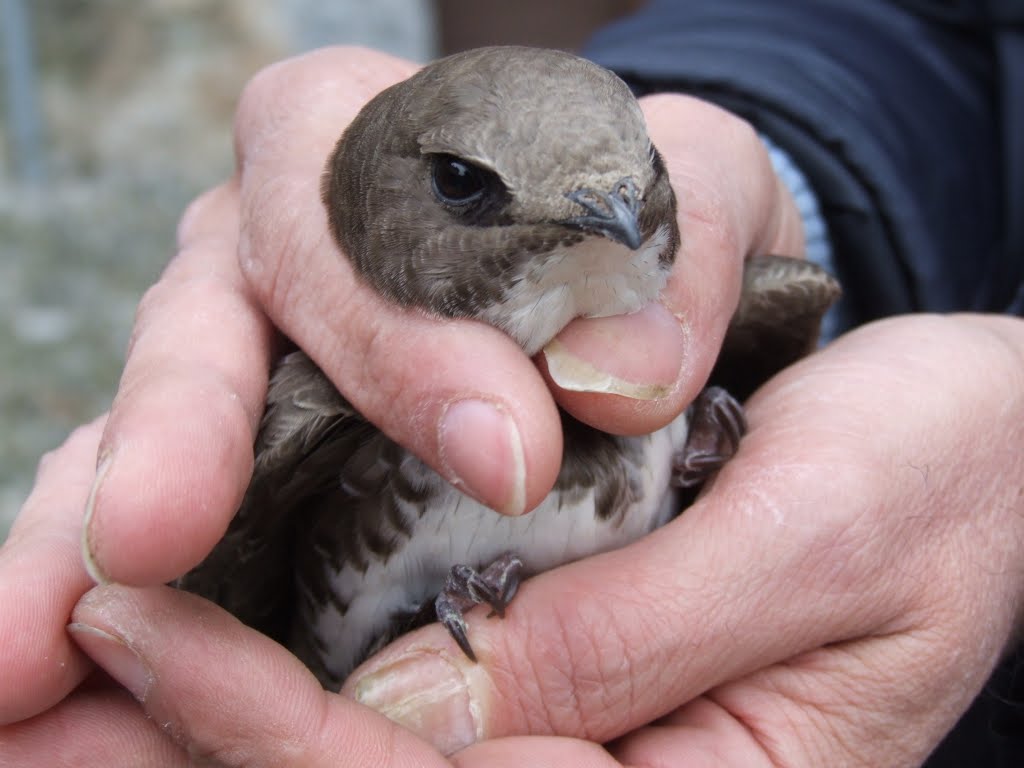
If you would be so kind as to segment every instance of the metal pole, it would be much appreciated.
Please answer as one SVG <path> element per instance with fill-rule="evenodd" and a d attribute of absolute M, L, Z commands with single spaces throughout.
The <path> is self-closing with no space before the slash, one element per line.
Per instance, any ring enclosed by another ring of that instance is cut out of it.
<path fill-rule="evenodd" d="M 28 10 L 23 0 L 0 0 L 0 19 L 0 46 L 3 50 L 3 62 L 6 84 L 6 108 L 15 178 L 20 181 L 37 185 L 45 181 L 46 174 L 42 122 L 38 99 L 38 88 L 36 80 L 34 43 Z"/>

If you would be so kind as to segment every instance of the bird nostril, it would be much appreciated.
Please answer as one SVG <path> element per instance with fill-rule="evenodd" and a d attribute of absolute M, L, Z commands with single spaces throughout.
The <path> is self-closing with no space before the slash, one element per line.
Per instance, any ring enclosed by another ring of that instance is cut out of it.
<path fill-rule="evenodd" d="M 631 207 L 635 208 L 638 203 L 640 197 L 638 188 L 635 182 L 630 176 L 619 181 L 615 187 L 615 194 L 624 202 Z"/>
<path fill-rule="evenodd" d="M 582 188 L 566 196 L 585 209 L 588 215 L 599 218 L 612 218 L 614 214 L 614 207 L 610 195 L 587 188 Z"/>

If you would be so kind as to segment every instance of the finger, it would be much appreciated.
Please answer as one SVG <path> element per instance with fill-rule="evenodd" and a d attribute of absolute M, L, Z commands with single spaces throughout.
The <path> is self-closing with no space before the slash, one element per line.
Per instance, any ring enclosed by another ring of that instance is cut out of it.
<path fill-rule="evenodd" d="M 459 768 L 520 768 L 525 765 L 535 768 L 563 768 L 568 765 L 577 768 L 617 768 L 621 764 L 598 744 L 583 740 L 554 737 L 509 737 L 476 744 L 454 755 L 451 762 Z"/>
<path fill-rule="evenodd" d="M 75 609 L 70 633 L 89 654 L 140 701 L 148 717 L 159 724 L 195 760 L 230 766 L 271 765 L 277 766 L 332 767 L 377 765 L 429 767 L 447 765 L 441 755 L 410 733 L 370 711 L 323 690 L 302 664 L 278 644 L 246 627 L 219 608 L 195 596 L 164 587 L 134 588 L 111 585 L 99 587 L 86 594 Z"/>
<path fill-rule="evenodd" d="M 241 163 L 244 222 L 241 263 L 258 296 L 279 327 L 309 353 L 360 411 L 387 434 L 416 453 L 461 489 L 497 510 L 515 515 L 535 505 L 551 487 L 560 461 L 561 435 L 557 412 L 541 376 L 515 343 L 495 329 L 469 321 L 443 321 L 392 305 L 361 282 L 328 233 L 326 214 L 320 198 L 320 177 L 338 137 L 370 95 L 415 71 L 411 64 L 369 51 L 327 48 L 264 71 L 247 90 L 240 109 L 237 136 Z"/>
<path fill-rule="evenodd" d="M 125 367 L 103 438 L 94 487 L 86 513 L 84 549 L 87 566 L 97 580 L 147 584 L 170 580 L 196 564 L 221 536 L 237 507 L 251 472 L 253 439 L 264 401 L 272 338 L 271 326 L 252 298 L 237 266 L 238 194 L 235 184 L 226 184 L 197 199 L 184 217 L 179 233 L 179 251 L 157 284 L 146 293 L 138 311 Z"/>
<path fill-rule="evenodd" d="M 954 682 L 936 670 L 943 667 L 946 654 L 957 652 L 956 645 L 930 631 L 915 630 L 865 638 L 814 651 L 712 692 L 710 696 L 753 732 L 774 765 L 838 765 L 859 762 L 865 765 L 920 765 L 951 728 L 983 686 L 993 666 L 978 667 Z"/>
<path fill-rule="evenodd" d="M 802 225 L 795 203 L 774 173 L 762 142 L 748 123 L 708 103 L 683 95 L 660 95 L 641 99 L 653 143 L 664 157 L 677 197 L 681 245 L 669 283 L 659 303 L 636 315 L 582 320 L 572 323 L 540 357 L 558 403 L 584 422 L 617 434 L 644 434 L 666 425 L 692 401 L 707 380 L 738 299 L 743 258 L 771 253 L 801 257 L 804 251 Z"/>
<path fill-rule="evenodd" d="M 406 754 L 362 751 L 363 743 L 339 732 L 330 712 L 309 711 L 309 698 L 337 701 L 327 693 L 294 691 L 292 684 L 316 686 L 296 661 L 265 639 L 248 632 L 224 614 L 193 597 L 164 590 L 143 592 L 108 586 L 85 598 L 74 618 L 89 622 L 92 631 L 76 625 L 76 635 L 97 659 L 138 694 L 152 717 L 164 723 L 193 757 L 217 758 L 228 765 L 252 763 L 283 765 L 329 765 L 336 745 L 349 757 L 365 761 L 384 759 L 405 765 Z M 923 707 L 918 681 L 938 693 L 951 687 L 933 669 L 912 638 L 899 649 L 892 695 L 877 696 L 878 670 L 893 653 L 881 646 L 888 638 L 875 638 L 810 656 L 712 691 L 707 697 L 622 740 L 612 752 L 629 764 L 660 764 L 673 755 L 695 765 L 779 765 L 834 764 L 850 757 L 851 736 L 869 737 L 892 757 L 894 741 L 880 742 L 878 723 L 891 723 L 892 732 L 907 732 L 908 709 Z M 617 765 L 597 746 L 568 739 L 512 739 L 489 741 L 464 750 L 455 761 L 457 765 L 520 765 L 527 755 L 531 765 Z M 939 725 L 931 717 L 895 742 L 906 755 L 919 754 L 958 714 L 952 707 Z M 918 659 L 922 679 L 906 686 L 905 660 Z M 210 631 L 205 641 L 188 643 L 195 635 L 182 618 L 190 618 Z M 307 739 L 310 721 L 333 734 L 332 739 Z M 281 666 L 292 669 L 295 679 L 282 682 Z M 836 718 L 845 731 L 830 729 L 837 712 L 851 715 Z M 350 722 L 354 711 L 338 713 L 342 723 Z M 849 727 L 859 712 L 862 731 Z M 357 722 L 352 725 L 363 735 L 368 725 Z M 194 605 L 173 606 L 179 598 Z M 224 649 L 227 659 L 209 649 Z M 304 720 L 296 735 L 294 720 Z M 127 651 L 133 657 L 126 663 L 121 655 Z M 142 663 L 144 671 L 128 669 Z M 424 761 L 422 753 L 410 759 Z"/>
<path fill-rule="evenodd" d="M 778 768 L 789 763 L 773 762 L 760 734 L 755 732 L 734 714 L 718 703 L 711 696 L 706 695 L 697 698 L 669 715 L 622 738 L 610 745 L 610 752 L 625 765 L 660 765 L 673 764 L 684 765 L 688 768 Z M 811 762 L 806 765 L 830 764 Z"/>
<path fill-rule="evenodd" d="M 668 755 L 687 765 L 753 767 L 823 765 L 921 765 L 977 694 L 988 675 L 981 670 L 955 684 L 937 671 L 943 653 L 956 651 L 950 647 L 936 647 L 933 636 L 922 633 L 898 633 L 842 643 L 808 653 L 717 688 L 666 717 L 620 740 L 612 751 L 625 764 L 656 765 Z"/>
<path fill-rule="evenodd" d="M 92 584 L 83 567 L 80 554 L 82 514 L 90 488 L 103 418 L 75 431 L 61 447 L 42 459 L 33 491 L 25 503 L 0 553 L 0 654 L 0 724 L 15 722 L 35 715 L 61 701 L 93 667 L 68 639 L 64 627 L 76 601 Z"/>
<path fill-rule="evenodd" d="M 29 720 L 0 728 L 0 764 L 7 766 L 46 766 L 50 768 L 137 768 L 142 765 L 157 768 L 184 768 L 193 764 L 186 753 L 165 736 L 155 722 L 147 718 L 134 700 L 120 688 L 77 692 L 46 712 Z"/>
<path fill-rule="evenodd" d="M 321 689 L 306 668 L 279 645 L 245 627 L 217 607 L 190 594 L 161 587 L 142 589 L 111 585 L 94 589 L 76 606 L 70 631 L 86 651 L 141 702 L 146 715 L 166 732 L 192 760 L 227 766 L 259 765 L 343 768 L 347 766 L 437 767 L 450 765 L 441 754 L 406 730 L 367 709 Z M 618 764 L 596 744 L 567 739 L 508 739 L 476 746 L 454 760 L 459 766 L 580 766 L 584 768 L 606 768 Z"/>

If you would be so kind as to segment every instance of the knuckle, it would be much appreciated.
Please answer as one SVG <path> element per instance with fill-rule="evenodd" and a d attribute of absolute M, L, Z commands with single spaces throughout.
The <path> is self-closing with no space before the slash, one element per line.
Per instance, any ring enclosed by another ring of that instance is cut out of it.
<path fill-rule="evenodd" d="M 266 122 L 274 112 L 267 108 L 280 96 L 288 91 L 282 89 L 282 80 L 287 80 L 290 60 L 272 64 L 258 71 L 244 86 L 236 109 L 233 127 L 233 133 L 236 161 L 240 167 L 244 164 L 251 148 L 257 144 L 260 135 L 266 127 Z"/>
<path fill-rule="evenodd" d="M 621 733 L 625 724 L 634 717 L 637 698 L 634 694 L 632 672 L 639 650 L 631 644 L 631 639 L 619 624 L 617 615 L 597 600 L 574 600 L 559 603 L 542 617 L 543 623 L 528 627 L 529 642 L 510 642 L 504 656 L 512 666 L 507 677 L 512 684 L 502 691 L 511 707 L 517 708 L 531 733 L 555 733 L 602 741 Z"/>
<path fill-rule="evenodd" d="M 149 334 L 151 327 L 157 324 L 160 317 L 165 314 L 164 310 L 174 299 L 176 291 L 180 291 L 180 286 L 171 285 L 166 276 L 145 290 L 137 306 L 133 323 L 126 350 L 126 360 L 131 361 L 141 340 Z"/>
<path fill-rule="evenodd" d="M 107 418 L 105 414 L 90 422 L 77 427 L 72 431 L 61 445 L 43 454 L 39 461 L 36 477 L 37 484 L 48 478 L 50 473 L 63 469 L 66 463 L 74 457 L 80 455 L 88 456 L 96 454 L 99 445 L 100 437 Z"/>
<path fill-rule="evenodd" d="M 690 243 L 701 248 L 704 252 L 723 257 L 733 257 L 737 264 L 743 255 L 742 239 L 736 215 L 734 201 L 718 181 L 704 178 L 692 178 L 686 180 L 689 192 L 681 211 L 688 221 L 683 229 L 691 233 L 691 237 L 682 239 L 684 248 Z"/>
<path fill-rule="evenodd" d="M 728 124 L 722 127 L 729 131 L 730 142 L 739 150 L 745 153 L 747 157 L 764 156 L 764 148 L 756 130 L 751 123 L 731 113 L 725 112 L 724 122 Z"/>
<path fill-rule="evenodd" d="M 267 138 L 276 136 L 283 125 L 315 109 L 324 89 L 340 82 L 346 90 L 360 87 L 359 79 L 383 55 L 357 46 L 338 46 L 315 51 L 274 63 L 257 72 L 244 87 L 236 109 L 233 132 L 236 158 L 239 167 L 244 167 L 248 159 L 259 152 Z"/>
<path fill-rule="evenodd" d="M 344 391 L 374 422 L 389 423 L 398 431 L 431 435 L 433 430 L 424 429 L 423 414 L 409 412 L 407 405 L 416 399 L 416 394 L 410 388 L 416 373 L 400 364 L 402 343 L 380 318 L 371 313 L 357 311 L 349 315 L 345 334 L 331 334 L 331 340 L 334 346 L 327 350 L 327 360 L 336 361 L 336 370 L 344 373 L 344 380 L 352 385 L 353 392 Z"/>
<path fill-rule="evenodd" d="M 127 358 L 129 367 L 144 345 L 152 341 L 146 349 L 145 357 L 154 356 L 167 360 L 172 358 L 176 348 L 182 348 L 199 334 L 215 334 L 223 328 L 225 319 L 230 318 L 232 323 L 241 323 L 241 318 L 249 314 L 248 299 L 220 274 L 196 270 L 182 270 L 173 275 L 166 275 L 144 293 L 138 305 L 127 349 Z"/>
<path fill-rule="evenodd" d="M 573 664 L 565 645 L 565 633 L 549 620 L 542 626 L 527 625 L 524 636 L 499 635 L 504 646 L 495 657 L 503 662 L 501 667 L 494 670 L 496 694 L 503 700 L 503 708 L 515 713 L 515 719 L 521 721 L 525 732 L 534 735 L 557 733 L 565 735 L 581 735 L 583 731 L 583 717 L 575 694 Z"/>
<path fill-rule="evenodd" d="M 230 237 L 235 234 L 237 229 L 230 220 L 225 224 L 225 205 L 230 203 L 235 191 L 233 181 L 226 181 L 200 194 L 190 202 L 180 219 L 176 234 L 178 253 L 171 261 L 179 259 L 182 253 L 199 240 L 215 231 L 222 232 Z"/>
<path fill-rule="evenodd" d="M 213 205 L 220 187 L 215 187 L 201 194 L 190 202 L 182 215 L 177 228 L 176 239 L 179 255 L 194 238 L 196 232 L 200 229 Z"/>
<path fill-rule="evenodd" d="M 294 142 L 296 124 L 308 129 L 325 120 L 331 126 L 342 125 L 353 117 L 359 108 L 383 88 L 411 75 L 417 69 L 412 63 L 362 47 L 338 46 L 323 48 L 273 64 L 258 72 L 246 85 L 241 95 L 234 122 L 234 141 L 237 164 L 244 168 L 250 158 L 260 154 L 270 141 Z"/>
<path fill-rule="evenodd" d="M 249 188 L 245 199 L 237 258 L 237 264 L 242 276 L 263 306 L 273 309 L 278 314 L 284 314 L 306 298 L 309 290 L 316 287 L 316 281 L 309 279 L 310 270 L 306 268 L 310 260 L 315 260 L 317 247 L 324 234 L 318 227 L 311 227 L 309 219 L 297 214 L 309 207 L 308 191 L 287 177 L 278 177 Z"/>

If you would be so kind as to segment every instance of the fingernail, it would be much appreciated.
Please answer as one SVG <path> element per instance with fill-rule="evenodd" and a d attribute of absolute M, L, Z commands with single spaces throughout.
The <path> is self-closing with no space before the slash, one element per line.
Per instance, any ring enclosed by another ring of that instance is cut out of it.
<path fill-rule="evenodd" d="M 154 678 L 147 666 L 136 654 L 129 645 L 119 638 L 105 631 L 84 623 L 77 622 L 68 625 L 67 629 L 83 651 L 133 695 L 139 702 L 144 702 Z"/>
<path fill-rule="evenodd" d="M 525 510 L 525 462 L 520 435 L 514 420 L 498 405 L 478 399 L 468 399 L 449 404 L 442 414 L 439 430 L 440 457 L 446 476 L 456 487 L 503 514 L 520 516 Z"/>
<path fill-rule="evenodd" d="M 355 683 L 354 694 L 356 701 L 377 711 L 431 743 L 446 756 L 483 739 L 481 708 L 473 696 L 471 686 L 465 675 L 453 664 L 436 652 L 414 651 L 396 662 L 366 676 Z"/>
<path fill-rule="evenodd" d="M 107 454 L 98 465 L 95 477 L 88 498 L 84 514 L 81 547 L 83 563 L 89 576 L 98 584 L 106 584 L 111 582 L 99 564 L 95 555 L 95 547 L 93 525 L 96 498 L 112 463 L 113 455 Z"/>
<path fill-rule="evenodd" d="M 667 396 L 673 391 L 682 369 L 686 338 L 681 322 L 661 303 L 655 302 L 633 314 L 612 317 L 582 319 L 575 321 L 545 347 L 543 353 L 551 379 L 564 390 L 618 395 L 637 400 L 653 400 Z"/>

